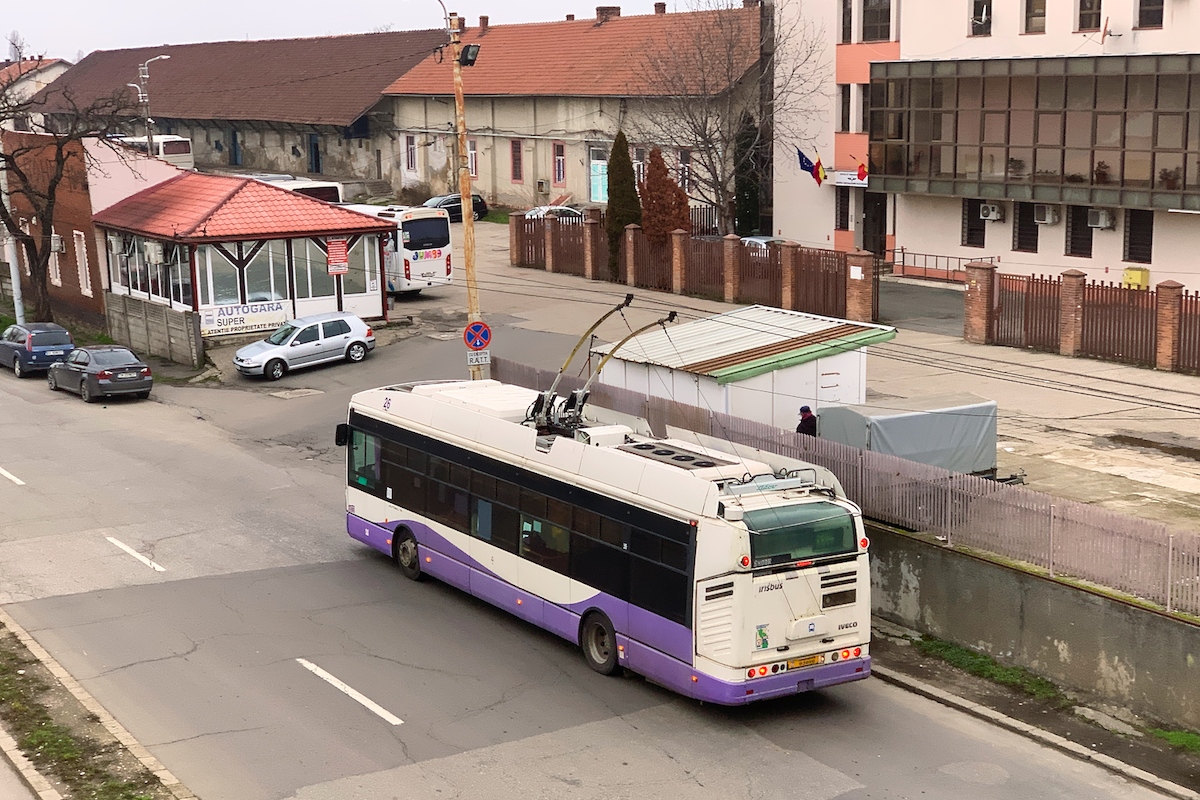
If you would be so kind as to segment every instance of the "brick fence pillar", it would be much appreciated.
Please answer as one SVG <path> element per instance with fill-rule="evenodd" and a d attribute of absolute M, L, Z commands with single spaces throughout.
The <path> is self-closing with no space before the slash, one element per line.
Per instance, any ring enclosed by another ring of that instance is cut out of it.
<path fill-rule="evenodd" d="M 797 278 L 797 264 L 799 249 L 799 245 L 794 242 L 788 241 L 781 244 L 781 307 L 785 310 L 795 310 L 794 295 L 794 289 Z"/>
<path fill-rule="evenodd" d="M 1156 369 L 1173 372 L 1178 364 L 1178 353 L 1183 285 L 1173 280 L 1169 280 L 1156 285 Z"/>
<path fill-rule="evenodd" d="M 687 266 L 688 244 L 689 234 L 680 228 L 671 232 L 672 291 L 676 294 L 682 294 L 684 285 Z"/>
<path fill-rule="evenodd" d="M 986 262 L 969 262 L 963 266 L 966 273 L 964 299 L 964 328 L 963 337 L 965 341 L 977 344 L 989 344 L 992 340 L 996 273 L 994 264 Z"/>
<path fill-rule="evenodd" d="M 523 262 L 524 246 L 523 238 L 524 230 L 524 212 L 512 212 L 509 217 L 509 235 L 510 265 L 515 266 L 521 266 Z"/>
<path fill-rule="evenodd" d="M 545 252 L 545 268 L 547 272 L 554 272 L 555 248 L 555 235 L 557 228 L 557 218 L 547 215 L 544 220 Z"/>
<path fill-rule="evenodd" d="M 847 254 L 846 259 L 847 266 L 846 275 L 846 319 L 854 321 L 873 322 L 874 269 L 875 254 L 864 250 L 855 250 Z"/>
<path fill-rule="evenodd" d="M 723 266 L 724 288 L 724 302 L 731 303 L 736 302 L 740 291 L 739 280 L 740 276 L 739 265 L 739 253 L 738 248 L 743 246 L 739 237 L 731 233 L 723 238 Z"/>
<path fill-rule="evenodd" d="M 1080 354 L 1082 339 L 1082 326 L 1084 295 L 1086 276 L 1082 271 L 1072 269 L 1062 273 L 1060 296 L 1059 351 L 1062 355 L 1075 357 Z"/>
<path fill-rule="evenodd" d="M 635 267 L 636 263 L 634 242 L 635 238 L 635 232 L 640 230 L 640 226 L 636 224 L 630 224 L 625 227 L 625 236 L 626 284 L 631 287 L 636 285 Z"/>
<path fill-rule="evenodd" d="M 596 258 L 598 241 L 597 237 L 605 234 L 600 229 L 599 220 L 590 216 L 584 220 L 584 277 L 589 280 L 596 280 Z"/>

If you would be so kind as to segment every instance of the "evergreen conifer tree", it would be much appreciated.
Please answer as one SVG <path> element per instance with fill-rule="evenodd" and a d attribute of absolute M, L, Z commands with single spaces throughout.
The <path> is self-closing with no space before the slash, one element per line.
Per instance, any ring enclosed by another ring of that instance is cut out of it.
<path fill-rule="evenodd" d="M 619 276 L 620 245 L 626 225 L 642 223 L 642 210 L 637 190 L 636 181 L 626 136 L 620 129 L 615 138 L 608 166 L 608 198 L 606 228 L 609 248 L 608 265 L 611 280 L 617 281 Z"/>

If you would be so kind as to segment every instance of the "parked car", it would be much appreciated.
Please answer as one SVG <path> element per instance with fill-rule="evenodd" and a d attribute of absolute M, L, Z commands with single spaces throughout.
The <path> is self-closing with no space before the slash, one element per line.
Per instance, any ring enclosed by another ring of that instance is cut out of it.
<path fill-rule="evenodd" d="M 462 222 L 462 209 L 461 198 L 459 192 L 440 196 L 432 197 L 423 203 L 424 207 L 442 208 L 446 210 L 451 222 Z M 488 212 L 488 206 L 482 197 L 478 194 L 472 195 L 473 203 L 473 215 L 475 220 L 481 220 Z"/>
<path fill-rule="evenodd" d="M 141 399 L 149 398 L 153 384 L 152 369 L 128 349 L 121 346 L 106 345 L 75 348 L 65 359 L 50 366 L 47 376 L 49 388 L 55 391 L 60 389 L 78 393 L 84 402 L 90 403 L 102 397 L 131 394 Z"/>
<path fill-rule="evenodd" d="M 767 249 L 770 244 L 780 245 L 790 240 L 781 237 L 762 235 L 753 235 L 740 238 L 744 246 L 754 249 Z"/>
<path fill-rule="evenodd" d="M 245 346 L 236 351 L 233 362 L 238 371 L 245 375 L 261 375 L 270 380 L 278 380 L 291 370 L 344 359 L 354 363 L 361 362 L 376 345 L 374 333 L 360 318 L 348 312 L 330 312 L 296 319 L 284 324 L 265 339 Z"/>
<path fill-rule="evenodd" d="M 531 209 L 525 213 L 525 219 L 536 219 L 540 218 L 553 217 L 557 218 L 561 221 L 582 221 L 585 216 L 583 212 L 577 209 L 566 206 L 549 205 L 536 207 Z"/>
<path fill-rule="evenodd" d="M 46 370 L 54 363 L 65 359 L 75 348 L 71 335 L 65 328 L 53 323 L 29 323 L 22 325 L 10 325 L 0 336 L 0 365 L 10 367 L 18 379 L 32 372 Z"/>

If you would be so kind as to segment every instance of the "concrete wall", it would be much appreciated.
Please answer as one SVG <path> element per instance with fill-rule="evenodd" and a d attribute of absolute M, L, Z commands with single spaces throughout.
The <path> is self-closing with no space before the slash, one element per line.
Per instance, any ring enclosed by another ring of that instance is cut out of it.
<path fill-rule="evenodd" d="M 1023 666 L 1067 689 L 1078 691 L 1171 727 L 1200 728 L 1200 626 L 976 558 L 868 524 L 872 545 L 873 612 L 885 619 L 991 655 L 1002 663 Z"/>
<path fill-rule="evenodd" d="M 166 306 L 123 295 L 108 293 L 106 297 L 109 335 L 116 341 L 129 347 L 138 355 L 153 354 L 177 363 L 186 364 L 199 368 L 204 363 L 204 346 L 200 334 L 199 318 L 195 312 L 172 310 Z"/>

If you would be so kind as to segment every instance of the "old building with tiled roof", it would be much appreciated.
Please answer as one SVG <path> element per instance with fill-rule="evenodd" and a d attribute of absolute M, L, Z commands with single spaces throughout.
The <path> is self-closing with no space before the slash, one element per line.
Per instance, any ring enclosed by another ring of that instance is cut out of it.
<path fill-rule="evenodd" d="M 0 115 L 0 128 L 19 131 L 29 131 L 40 122 L 40 115 L 19 107 L 58 78 L 71 66 L 69 62 L 54 58 L 32 57 L 13 61 L 0 61 L 0 100 L 5 110 Z"/>

